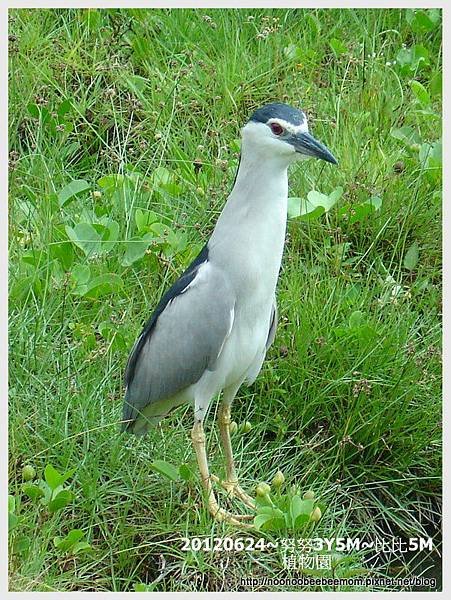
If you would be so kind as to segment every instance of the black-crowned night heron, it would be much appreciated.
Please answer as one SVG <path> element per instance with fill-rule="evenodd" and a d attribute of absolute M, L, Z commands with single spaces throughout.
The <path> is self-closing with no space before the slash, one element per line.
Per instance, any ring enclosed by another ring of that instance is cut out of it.
<path fill-rule="evenodd" d="M 210 239 L 197 257 L 162 298 L 137 340 L 129 358 L 125 374 L 126 390 L 123 414 L 123 429 L 138 434 L 144 433 L 174 408 L 184 403 L 191 403 L 194 409 L 194 424 L 191 435 L 210 513 L 217 519 L 241 526 L 241 520 L 249 516 L 233 515 L 218 506 L 212 483 L 216 482 L 251 508 L 255 508 L 253 499 L 239 486 L 234 464 L 230 435 L 231 404 L 242 382 L 251 384 L 257 377 L 268 349 L 274 340 L 277 318 L 275 294 L 284 244 L 287 217 L 288 165 L 300 159 L 315 157 L 336 164 L 336 160 L 327 148 L 309 134 L 306 115 L 301 111 L 281 103 L 273 103 L 257 109 L 242 130 L 241 158 L 235 183 Z M 211 401 L 220 391 L 224 392 L 218 413 L 219 430 L 226 460 L 226 478 L 223 482 L 209 472 L 203 421 Z"/>

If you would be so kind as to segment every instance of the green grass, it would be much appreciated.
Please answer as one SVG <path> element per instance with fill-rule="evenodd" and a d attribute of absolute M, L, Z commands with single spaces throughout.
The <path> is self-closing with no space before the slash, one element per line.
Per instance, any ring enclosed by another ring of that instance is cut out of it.
<path fill-rule="evenodd" d="M 441 447 L 441 32 L 439 11 L 367 10 L 21 10 L 10 11 L 10 386 L 9 493 L 15 497 L 17 522 L 10 534 L 10 589 L 37 591 L 128 591 L 141 583 L 160 591 L 225 591 L 240 588 L 240 577 L 285 576 L 280 552 L 183 552 L 182 537 L 241 536 L 242 532 L 213 523 L 203 507 L 197 481 L 170 483 L 148 467 L 156 458 L 196 468 L 190 444 L 191 410 L 181 408 L 144 439 L 118 435 L 123 391 L 123 372 L 130 347 L 165 288 L 185 267 L 208 238 L 232 184 L 239 153 L 239 128 L 253 109 L 276 99 L 305 109 L 312 130 L 339 158 L 338 168 L 312 161 L 291 169 L 290 196 L 304 198 L 311 189 L 328 195 L 341 186 L 343 195 L 326 214 L 290 219 L 278 293 L 280 320 L 276 341 L 254 386 L 241 389 L 233 407 L 233 419 L 252 422 L 252 432 L 232 437 L 242 484 L 250 490 L 282 469 L 287 484 L 313 490 L 327 508 L 313 536 L 433 536 L 436 547 L 440 542 Z M 76 469 L 66 484 L 75 496 L 64 509 L 52 512 L 23 493 L 22 466 L 32 464 L 39 480 L 50 463 L 61 472 Z M 437 551 L 376 565 L 372 573 L 419 574 L 438 563 Z M 74 555 L 55 548 L 53 538 L 80 528 L 92 550 Z M 222 458 L 213 422 L 215 402 L 206 426 L 213 472 L 222 473 Z M 151 210 L 163 234 L 144 242 L 149 212 L 136 213 L 137 209 Z M 65 200 L 61 192 L 72 180 L 82 180 L 80 191 Z M 382 199 L 376 211 L 367 205 L 371 197 Z M 131 255 L 141 239 L 141 259 Z M 268 532 L 258 536 L 292 537 Z M 91 234 L 91 247 L 82 241 Z"/>

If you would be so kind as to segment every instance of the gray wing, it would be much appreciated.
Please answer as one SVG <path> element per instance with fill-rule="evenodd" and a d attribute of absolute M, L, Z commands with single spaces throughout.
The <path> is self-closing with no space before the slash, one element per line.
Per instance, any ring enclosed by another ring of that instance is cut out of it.
<path fill-rule="evenodd" d="M 235 299 L 233 292 L 225 277 L 220 270 L 212 266 L 210 262 L 205 262 L 198 269 L 195 276 L 183 290 L 170 299 L 154 321 L 150 331 L 145 330 L 135 346 L 128 366 L 127 387 L 123 415 L 123 419 L 128 421 L 122 428 L 132 430 L 133 422 L 145 406 L 153 402 L 171 397 L 181 390 L 198 381 L 206 369 L 213 367 L 231 330 L 233 319 Z M 134 369 L 129 369 L 132 362 Z"/>

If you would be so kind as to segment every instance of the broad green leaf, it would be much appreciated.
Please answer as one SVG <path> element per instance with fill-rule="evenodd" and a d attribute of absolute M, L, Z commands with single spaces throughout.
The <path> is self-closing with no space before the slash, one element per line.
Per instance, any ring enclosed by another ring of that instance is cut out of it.
<path fill-rule="evenodd" d="M 409 146 L 420 143 L 421 139 L 419 135 L 417 130 L 412 127 L 408 126 L 404 126 L 400 128 L 393 128 L 389 131 L 392 137 L 401 141 L 406 145 Z"/>
<path fill-rule="evenodd" d="M 306 23 L 309 24 L 315 36 L 318 36 L 321 32 L 321 23 L 319 19 L 314 15 L 312 11 L 308 11 L 305 17 Z"/>
<path fill-rule="evenodd" d="M 179 474 L 181 478 L 182 479 L 187 482 L 192 481 L 194 477 L 193 473 L 189 465 L 185 464 L 181 464 L 179 467 Z"/>
<path fill-rule="evenodd" d="M 40 279 L 35 274 L 28 276 L 23 275 L 19 278 L 10 285 L 9 293 L 9 297 L 16 302 L 23 302 L 27 298 L 29 293 L 32 291 L 39 297 L 42 295 L 42 284 Z"/>
<path fill-rule="evenodd" d="M 75 543 L 71 549 L 71 554 L 76 555 L 84 551 L 91 550 L 92 548 L 91 544 L 85 541 L 82 541 Z"/>
<path fill-rule="evenodd" d="M 172 464 L 162 460 L 157 460 L 150 464 L 150 468 L 154 471 L 163 476 L 175 482 L 179 481 L 179 472 L 177 468 Z"/>
<path fill-rule="evenodd" d="M 104 254 L 110 251 L 117 243 L 119 231 L 119 225 L 116 221 L 112 220 L 107 216 L 104 216 L 101 223 L 77 223 L 74 228 L 66 226 L 66 232 L 71 241 L 81 249 L 87 257 L 97 254 Z"/>
<path fill-rule="evenodd" d="M 60 550 L 65 551 L 82 539 L 84 535 L 83 531 L 79 529 L 73 529 L 63 538 L 59 536 L 54 537 L 53 541 L 55 546 Z"/>
<path fill-rule="evenodd" d="M 378 196 L 371 196 L 367 202 L 369 204 L 374 207 L 375 210 L 379 210 L 381 208 L 382 204 L 382 198 Z"/>
<path fill-rule="evenodd" d="M 158 166 L 152 173 L 151 176 L 151 180 L 154 185 L 158 187 L 161 187 L 170 183 L 173 181 L 173 174 L 166 168 L 162 166 Z"/>
<path fill-rule="evenodd" d="M 116 331 L 117 326 L 115 325 L 110 321 L 102 321 L 98 326 L 98 330 L 100 334 L 103 337 L 108 340 L 110 340 L 114 335 Z"/>
<path fill-rule="evenodd" d="M 112 273 L 104 273 L 93 278 L 82 288 L 78 292 L 75 291 L 76 294 L 95 299 L 108 294 L 115 293 L 121 290 L 123 286 L 123 280 L 118 274 Z"/>
<path fill-rule="evenodd" d="M 48 124 L 47 125 L 53 135 L 56 131 L 56 124 L 51 114 L 47 108 L 43 106 L 38 106 L 35 104 L 29 104 L 27 108 L 32 117 L 39 119 L 42 125 Z"/>
<path fill-rule="evenodd" d="M 53 491 L 60 486 L 66 481 L 74 474 L 76 469 L 71 469 L 62 474 L 57 471 L 50 463 L 45 468 L 44 473 L 44 477 L 47 484 Z"/>
<path fill-rule="evenodd" d="M 52 490 L 54 490 L 64 483 L 65 480 L 63 475 L 56 470 L 50 463 L 45 468 L 44 473 L 44 477 L 47 484 Z"/>
<path fill-rule="evenodd" d="M 298 530 L 298 529 L 302 528 L 310 522 L 310 518 L 309 515 L 303 514 L 299 514 L 294 521 L 292 525 L 294 530 Z"/>
<path fill-rule="evenodd" d="M 429 65 L 429 51 L 423 46 L 419 44 L 415 44 L 412 49 L 412 66 L 415 71 L 424 65 L 425 66 Z"/>
<path fill-rule="evenodd" d="M 16 504 L 15 497 L 11 495 L 8 495 L 8 511 L 11 512 L 15 512 L 16 506 Z"/>
<path fill-rule="evenodd" d="M 69 541 L 71 543 L 75 543 L 81 540 L 84 535 L 83 531 L 79 529 L 72 529 L 67 535 L 65 539 Z"/>
<path fill-rule="evenodd" d="M 128 240 L 123 244 L 124 248 L 124 252 L 123 257 L 121 261 L 121 266 L 129 266 L 142 259 L 152 242 L 154 238 L 154 234 L 150 232 L 141 237 L 134 237 Z"/>
<path fill-rule="evenodd" d="M 418 263 L 419 257 L 419 244 L 415 241 L 410 247 L 407 251 L 404 257 L 404 267 L 410 271 L 414 270 Z"/>
<path fill-rule="evenodd" d="M 66 225 L 66 232 L 71 241 L 81 249 L 87 257 L 101 253 L 101 236 L 91 224 L 85 223 L 79 223 L 73 228 Z"/>
<path fill-rule="evenodd" d="M 50 487 L 45 481 L 41 479 L 38 484 L 39 486 L 42 490 L 44 494 L 42 498 L 41 499 L 41 504 L 46 505 L 46 507 L 52 498 L 52 495 L 56 495 L 56 493 L 62 489 L 62 485 L 54 489 L 53 491 Z"/>
<path fill-rule="evenodd" d="M 27 109 L 30 115 L 34 118 L 39 118 L 40 114 L 40 110 L 38 106 L 36 104 L 32 103 L 31 103 L 27 105 Z"/>
<path fill-rule="evenodd" d="M 431 101 L 429 94 L 424 86 L 419 82 L 415 80 L 411 82 L 411 88 L 418 101 L 424 106 L 430 105 Z"/>
<path fill-rule="evenodd" d="M 364 313 L 361 311 L 357 310 L 352 313 L 349 318 L 349 326 L 351 329 L 355 329 L 361 326 L 365 323 Z"/>
<path fill-rule="evenodd" d="M 87 284 L 91 276 L 91 271 L 89 265 L 75 264 L 71 272 L 72 277 L 76 281 L 77 285 L 82 285 Z"/>
<path fill-rule="evenodd" d="M 101 237 L 101 253 L 106 253 L 110 251 L 115 245 L 117 243 L 119 231 L 119 224 L 106 215 L 101 219 L 101 223 L 94 223 L 93 226 L 94 228 Z"/>
<path fill-rule="evenodd" d="M 269 503 L 262 506 L 258 507 L 258 513 L 268 515 L 272 517 L 277 516 L 281 516 L 281 512 L 279 509 L 275 508 L 273 504 Z M 275 511 L 280 511 L 276 514 Z"/>
<path fill-rule="evenodd" d="M 344 42 L 336 38 L 332 38 L 329 42 L 329 44 L 333 51 L 336 56 L 339 56 L 346 53 L 348 49 Z"/>
<path fill-rule="evenodd" d="M 48 510 L 51 512 L 55 512 L 64 508 L 73 500 L 74 494 L 69 490 L 64 489 L 60 491 L 48 504 Z"/>
<path fill-rule="evenodd" d="M 367 201 L 365 203 L 357 205 L 343 207 L 340 211 L 340 215 L 347 218 L 348 224 L 353 224 L 361 221 L 371 213 L 375 210 Z"/>
<path fill-rule="evenodd" d="M 427 9 L 427 14 L 430 20 L 436 25 L 438 25 L 441 21 L 441 15 L 442 11 L 437 8 Z"/>
<path fill-rule="evenodd" d="M 149 227 L 150 232 L 153 232 L 155 235 L 154 241 L 160 243 L 166 243 L 171 232 L 171 228 L 167 225 L 163 223 L 159 222 L 154 222 Z"/>
<path fill-rule="evenodd" d="M 13 513 L 12 512 L 8 512 L 8 527 L 9 531 L 12 531 L 17 525 L 19 520 L 17 516 Z"/>
<path fill-rule="evenodd" d="M 307 199 L 293 197 L 288 199 L 288 214 L 290 218 L 315 218 L 328 211 L 334 206 L 341 196 L 343 192 L 343 188 L 339 187 L 334 190 L 330 195 L 323 194 L 315 190 L 311 190 L 307 195 Z"/>
<path fill-rule="evenodd" d="M 271 521 L 272 517 L 271 515 L 261 514 L 259 514 L 254 517 L 254 525 L 257 530 L 261 530 L 264 525 L 268 522 Z"/>
<path fill-rule="evenodd" d="M 301 203 L 302 199 L 298 197 L 289 197 L 288 200 L 287 209 L 288 217 L 291 218 L 296 218 L 300 216 L 301 212 Z"/>
<path fill-rule="evenodd" d="M 265 507 L 258 508 L 258 513 L 254 519 L 254 524 L 257 529 L 268 530 L 274 531 L 284 529 L 286 526 L 285 515 L 280 509 L 272 507 L 265 506 Z"/>
<path fill-rule="evenodd" d="M 329 195 L 325 195 L 315 190 L 311 190 L 307 195 L 306 209 L 305 210 L 306 212 L 310 212 L 308 205 L 314 208 L 321 206 L 324 208 L 325 212 L 329 211 L 335 204 L 339 198 L 342 193 L 337 189 Z"/>
<path fill-rule="evenodd" d="M 429 51 L 424 46 L 416 45 L 410 48 L 402 48 L 398 53 L 396 57 L 396 62 L 400 65 L 402 73 L 408 74 L 409 73 L 413 73 L 421 67 L 429 64 Z"/>
<path fill-rule="evenodd" d="M 175 174 L 162 166 L 158 166 L 153 172 L 150 178 L 154 187 L 159 191 L 163 191 L 173 196 L 176 196 L 180 194 L 182 190 L 181 186 L 176 183 L 176 178 Z"/>
<path fill-rule="evenodd" d="M 421 164 L 425 171 L 427 178 L 437 185 L 441 179 L 442 173 L 442 143 L 440 139 L 436 142 L 432 143 L 425 143 L 421 144 L 418 157 Z"/>
<path fill-rule="evenodd" d="M 349 284 L 347 285 L 344 293 L 343 298 L 348 304 L 352 304 L 356 302 L 361 296 L 361 292 L 362 288 L 360 284 Z"/>
<path fill-rule="evenodd" d="M 126 176 L 119 174 L 113 174 L 107 175 L 102 177 L 97 180 L 97 184 L 104 190 L 106 194 L 111 196 L 116 189 L 122 187 L 126 181 Z"/>
<path fill-rule="evenodd" d="M 30 537 L 26 536 L 21 536 L 15 540 L 14 547 L 14 552 L 18 554 L 21 554 L 28 551 L 30 549 L 31 545 L 31 541 Z"/>
<path fill-rule="evenodd" d="M 264 513 L 263 509 L 270 508 L 272 509 L 273 505 L 270 497 L 266 495 L 264 496 L 257 495 L 255 499 L 255 503 L 258 508 L 258 512 L 260 512 Z"/>
<path fill-rule="evenodd" d="M 405 67 L 409 67 L 412 59 L 412 54 L 411 49 L 403 48 L 398 52 L 398 53 L 396 57 L 396 62 L 402 67 L 407 66 Z"/>
<path fill-rule="evenodd" d="M 27 483 L 23 484 L 22 489 L 23 493 L 27 496 L 33 501 L 39 498 L 44 497 L 44 492 L 41 487 L 35 484 L 30 483 Z"/>
<path fill-rule="evenodd" d="M 75 529 L 70 531 L 68 535 L 64 538 L 57 536 L 53 538 L 53 542 L 55 547 L 61 552 L 69 553 L 75 555 L 81 551 L 91 549 L 91 545 L 85 541 L 80 541 L 84 534 L 83 530 Z"/>
<path fill-rule="evenodd" d="M 162 185 L 157 188 L 161 191 L 162 190 L 172 196 L 175 197 L 179 196 L 182 193 L 183 189 L 180 185 L 174 182 L 169 182 L 169 183 Z"/>
<path fill-rule="evenodd" d="M 169 247 L 165 253 L 166 256 L 172 256 L 182 252 L 185 250 L 188 244 L 188 240 L 187 236 L 184 232 L 180 231 L 174 231 L 170 230 L 167 236 L 167 242 Z"/>
<path fill-rule="evenodd" d="M 25 263 L 35 267 L 37 270 L 44 261 L 46 262 L 47 257 L 45 252 L 41 250 L 42 251 L 33 251 L 24 253 L 21 257 L 21 261 Z"/>
<path fill-rule="evenodd" d="M 362 344 L 366 344 L 372 342 L 378 335 L 377 331 L 374 328 L 367 324 L 363 324 L 355 329 L 354 332 L 357 338 Z"/>
<path fill-rule="evenodd" d="M 49 250 L 51 258 L 59 261 L 64 270 L 68 271 L 72 268 L 74 253 L 72 244 L 68 241 L 63 241 L 59 242 L 53 242 L 49 244 Z"/>
<path fill-rule="evenodd" d="M 129 75 L 125 77 L 125 81 L 132 92 L 136 94 L 141 100 L 144 96 L 143 93 L 148 83 L 148 80 L 140 76 L 136 75 Z"/>
<path fill-rule="evenodd" d="M 426 32 L 432 31 L 437 25 L 437 21 L 433 20 L 432 15 L 429 14 L 429 11 L 414 9 L 408 9 L 406 12 L 406 18 L 411 27 L 413 31 L 420 34 Z"/>
<path fill-rule="evenodd" d="M 442 144 L 441 140 L 440 140 L 431 144 L 426 143 L 421 145 L 419 155 L 420 162 L 425 163 L 427 160 L 427 167 L 436 167 L 442 165 Z"/>
<path fill-rule="evenodd" d="M 37 210 L 36 206 L 30 201 L 26 199 L 15 198 L 13 206 L 14 207 L 15 223 L 22 223 L 25 221 L 36 222 Z"/>
<path fill-rule="evenodd" d="M 90 184 L 84 180 L 74 180 L 66 185 L 58 194 L 58 201 L 61 208 L 65 206 L 71 202 L 78 194 L 90 188 Z"/>
<path fill-rule="evenodd" d="M 58 117 L 62 117 L 68 113 L 72 108 L 72 104 L 70 100 L 68 99 L 64 99 L 66 100 L 62 101 L 57 110 L 57 113 Z"/>
<path fill-rule="evenodd" d="M 290 219 L 298 218 L 302 215 L 303 216 L 310 213 L 312 218 L 318 217 L 324 213 L 324 209 L 322 206 L 316 207 L 310 205 L 307 200 L 305 200 L 302 198 L 288 198 L 288 215 Z"/>
<path fill-rule="evenodd" d="M 301 60 L 301 56 L 302 54 L 299 47 L 294 44 L 290 44 L 289 46 L 284 47 L 283 52 L 285 56 L 288 60 L 297 61 Z"/>
<path fill-rule="evenodd" d="M 437 71 L 431 78 L 429 85 L 429 91 L 432 96 L 441 96 L 442 94 L 442 75 L 441 71 Z"/>
<path fill-rule="evenodd" d="M 293 525 L 295 523 L 297 518 L 301 515 L 305 515 L 308 521 L 309 516 L 313 509 L 314 505 L 314 501 L 311 499 L 302 499 L 300 496 L 296 495 L 292 497 L 289 510 Z"/>
<path fill-rule="evenodd" d="M 139 208 L 137 208 L 135 212 L 135 221 L 137 228 L 140 233 L 148 230 L 149 226 L 153 223 L 157 222 L 159 220 L 159 216 L 153 211 Z"/>

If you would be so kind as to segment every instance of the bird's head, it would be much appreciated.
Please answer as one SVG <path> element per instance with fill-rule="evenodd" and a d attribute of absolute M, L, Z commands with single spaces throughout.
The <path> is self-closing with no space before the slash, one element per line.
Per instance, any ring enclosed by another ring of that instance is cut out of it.
<path fill-rule="evenodd" d="M 308 131 L 307 117 L 303 111 L 281 103 L 273 103 L 263 106 L 255 111 L 243 129 L 243 147 L 247 148 L 249 152 L 254 152 L 263 158 L 280 157 L 287 160 L 288 164 L 294 161 L 314 157 L 337 165 L 337 161 L 327 147 L 315 139 Z"/>

